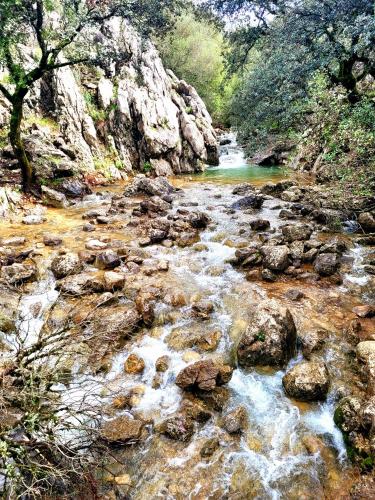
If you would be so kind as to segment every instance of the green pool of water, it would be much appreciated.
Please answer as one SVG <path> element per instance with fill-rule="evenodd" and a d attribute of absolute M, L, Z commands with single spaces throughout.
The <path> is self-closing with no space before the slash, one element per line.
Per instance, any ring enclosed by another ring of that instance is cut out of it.
<path fill-rule="evenodd" d="M 287 178 L 289 174 L 288 170 L 283 167 L 260 167 L 255 165 L 243 164 L 243 165 L 227 167 L 223 166 L 217 167 L 207 167 L 205 172 L 194 175 L 194 181 L 201 181 L 205 182 L 210 181 L 222 183 L 236 183 L 249 182 L 255 184 L 259 183 L 263 184 L 267 182 L 275 182 Z"/>

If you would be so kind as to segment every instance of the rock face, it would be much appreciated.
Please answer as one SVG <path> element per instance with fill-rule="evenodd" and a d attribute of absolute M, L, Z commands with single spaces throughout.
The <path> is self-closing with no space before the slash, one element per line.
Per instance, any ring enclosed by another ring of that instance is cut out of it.
<path fill-rule="evenodd" d="M 289 396 L 301 401 L 316 401 L 324 399 L 326 396 L 329 388 L 330 382 L 328 370 L 324 363 L 316 362 L 303 362 L 291 368 L 283 378 L 283 384 L 285 391 Z"/>
<path fill-rule="evenodd" d="M 98 68 L 94 71 L 82 71 L 77 80 L 71 68 L 63 67 L 37 85 L 27 101 L 26 112 L 46 114 L 57 122 L 52 134 L 42 126 L 38 126 L 26 134 L 27 149 L 35 164 L 37 176 L 46 179 L 69 177 L 82 172 L 95 172 L 95 165 L 103 164 L 103 173 L 116 179 L 131 171 L 151 171 L 155 176 L 202 171 L 205 163 L 218 165 L 218 144 L 211 118 L 203 102 L 193 87 L 177 78 L 171 71 L 165 69 L 157 51 L 152 43 L 141 38 L 129 24 L 118 17 L 105 22 L 100 34 L 100 43 L 108 53 L 128 54 L 121 64 L 109 58 L 106 62 L 106 71 Z M 0 121 L 9 121 L 9 107 L 1 100 L 0 107 Z M 113 159 L 109 164 L 107 150 Z"/>
<path fill-rule="evenodd" d="M 266 366 L 264 365 L 282 366 L 291 358 L 295 351 L 296 345 L 296 329 L 293 318 L 289 310 L 283 307 L 273 300 L 270 300 L 257 308 L 250 319 L 247 329 L 240 340 L 237 349 L 238 363 L 243 366 Z"/>

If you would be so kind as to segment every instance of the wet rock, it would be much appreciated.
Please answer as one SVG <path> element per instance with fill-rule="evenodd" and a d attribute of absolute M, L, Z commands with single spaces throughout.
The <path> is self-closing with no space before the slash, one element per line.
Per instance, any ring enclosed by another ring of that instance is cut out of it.
<path fill-rule="evenodd" d="M 160 176 L 154 179 L 146 177 L 143 175 L 137 175 L 130 186 L 127 187 L 125 191 L 125 196 L 130 196 L 134 195 L 138 193 L 142 193 L 151 196 L 162 196 L 166 194 L 170 194 L 176 191 L 176 190 L 168 181 L 166 177 Z"/>
<path fill-rule="evenodd" d="M 42 199 L 44 203 L 44 204 L 57 208 L 65 208 L 68 206 L 68 202 L 65 195 L 62 193 L 48 187 L 44 186 L 41 187 L 42 195 Z"/>
<path fill-rule="evenodd" d="M 356 349 L 356 353 L 359 366 L 361 374 L 363 379 L 367 385 L 370 394 L 375 394 L 375 341 L 363 341 L 358 344 Z"/>
<path fill-rule="evenodd" d="M 204 402 L 209 410 L 221 412 L 228 402 L 231 394 L 228 388 L 224 387 L 217 387 L 210 391 L 197 390 L 195 394 Z"/>
<path fill-rule="evenodd" d="M 269 282 L 273 282 L 277 281 L 278 277 L 274 272 L 269 269 L 266 268 L 262 270 L 261 275 L 263 281 Z"/>
<path fill-rule="evenodd" d="M 270 223 L 268 220 L 262 219 L 258 219 L 250 222 L 250 226 L 253 231 L 265 231 L 270 228 Z"/>
<path fill-rule="evenodd" d="M 220 446 L 220 442 L 218 438 L 208 438 L 203 445 L 200 450 L 200 455 L 202 458 L 206 458 L 211 457 Z"/>
<path fill-rule="evenodd" d="M 141 317 L 135 307 L 130 304 L 116 306 L 114 307 L 105 307 L 95 311 L 95 315 L 92 322 L 90 324 L 90 328 L 95 336 L 97 336 L 109 342 L 115 340 L 119 340 L 123 338 L 128 338 L 136 332 L 141 322 Z"/>
<path fill-rule="evenodd" d="M 133 418 L 127 415 L 123 415 L 105 423 L 104 424 L 101 430 L 101 437 L 110 443 L 115 444 L 129 444 L 134 443 L 140 440 L 145 423 L 141 420 Z"/>
<path fill-rule="evenodd" d="M 192 311 L 194 316 L 200 318 L 204 320 L 208 319 L 213 312 L 214 310 L 214 306 L 212 302 L 207 300 L 200 300 L 192 305 Z"/>
<path fill-rule="evenodd" d="M 63 279 L 59 280 L 56 285 L 56 288 L 61 291 L 62 294 L 66 295 L 79 296 L 91 293 L 104 292 L 104 286 L 102 280 L 97 277 L 91 273 L 80 273 L 82 274 L 69 275 Z"/>
<path fill-rule="evenodd" d="M 161 198 L 157 196 L 152 197 L 152 198 L 145 200 L 140 203 L 140 206 L 141 212 L 146 213 L 152 213 L 162 215 L 166 215 L 168 211 L 170 208 L 170 204 Z"/>
<path fill-rule="evenodd" d="M 156 431 L 167 436 L 172 439 L 181 441 L 185 442 L 189 440 L 192 436 L 194 432 L 194 424 L 192 420 L 186 416 L 182 414 L 176 414 L 166 419 L 162 422 L 156 426 Z"/>
<path fill-rule="evenodd" d="M 52 261 L 51 265 L 51 269 L 54 275 L 58 279 L 64 278 L 67 276 L 79 273 L 82 269 L 82 265 L 78 255 L 72 252 L 70 252 L 64 255 L 56 256 Z"/>
<path fill-rule="evenodd" d="M 360 225 L 364 232 L 369 233 L 375 232 L 375 217 L 372 213 L 368 212 L 364 212 L 359 215 L 358 220 L 359 225 Z"/>
<path fill-rule="evenodd" d="M 244 428 L 246 424 L 247 420 L 247 414 L 245 406 L 240 406 L 226 415 L 223 420 L 223 427 L 229 434 L 233 434 L 241 432 Z"/>
<path fill-rule="evenodd" d="M 29 215 L 25 216 L 22 220 L 22 223 L 26 225 L 37 225 L 42 224 L 46 221 L 46 217 L 45 217 L 41 215 L 33 214 L 35 215 Z"/>
<path fill-rule="evenodd" d="M 293 186 L 293 182 L 291 181 L 281 181 L 277 183 L 266 183 L 261 189 L 262 193 L 275 196 L 279 195 L 284 191 Z"/>
<path fill-rule="evenodd" d="M 109 269 L 113 269 L 121 265 L 121 261 L 117 253 L 112 250 L 108 250 L 98 254 L 95 261 L 95 266 L 99 269 L 104 270 Z"/>
<path fill-rule="evenodd" d="M 165 355 L 158 358 L 155 363 L 155 367 L 157 372 L 165 372 L 168 370 L 170 362 L 170 357 L 166 355 Z"/>
<path fill-rule="evenodd" d="M 353 313 L 355 313 L 358 317 L 365 318 L 369 318 L 375 316 L 375 306 L 369 305 L 363 305 L 361 306 L 357 306 L 352 309 Z"/>
<path fill-rule="evenodd" d="M 135 354 L 130 354 L 126 360 L 124 365 L 124 369 L 126 373 L 131 374 L 139 374 L 143 372 L 145 368 L 145 364 L 142 358 Z"/>
<path fill-rule="evenodd" d="M 193 212 L 190 216 L 189 221 L 191 226 L 196 229 L 205 229 L 208 225 L 210 223 L 210 219 L 206 213 L 202 212 Z"/>
<path fill-rule="evenodd" d="M 294 259 L 298 259 L 298 260 L 302 259 L 304 253 L 304 249 L 305 245 L 303 241 L 297 241 L 299 240 L 292 242 L 289 246 L 290 250 L 290 254 L 293 260 Z"/>
<path fill-rule="evenodd" d="M 347 434 L 351 433 L 351 432 L 360 430 L 362 427 L 362 408 L 363 402 L 358 398 L 351 396 L 341 399 L 334 413 L 334 420 L 335 424 L 339 427 L 341 431 Z"/>
<path fill-rule="evenodd" d="M 296 329 L 293 318 L 290 311 L 273 300 L 269 300 L 259 306 L 251 316 L 246 330 L 239 342 L 237 349 L 238 363 L 243 366 L 271 365 L 282 366 L 294 355 L 296 347 Z"/>
<path fill-rule="evenodd" d="M 290 220 L 292 219 L 296 219 L 296 213 L 295 215 L 292 211 L 285 209 L 281 209 L 279 213 L 279 218 L 282 219 Z"/>
<path fill-rule="evenodd" d="M 204 403 L 202 403 L 199 399 L 195 398 L 189 399 L 183 399 L 183 400 L 180 406 L 179 412 L 185 415 L 189 418 L 195 421 L 202 423 L 206 422 L 212 417 L 212 413 L 208 411 L 205 407 Z"/>
<path fill-rule="evenodd" d="M 312 354 L 320 349 L 324 346 L 325 342 L 328 337 L 328 331 L 321 329 L 315 329 L 317 330 L 301 331 L 298 334 L 298 340 L 302 347 L 302 353 L 306 359 L 310 359 Z"/>
<path fill-rule="evenodd" d="M 158 229 L 151 229 L 148 233 L 148 237 L 150 240 L 151 244 L 154 244 L 159 243 L 166 239 L 168 235 L 169 234 L 165 231 Z"/>
<path fill-rule="evenodd" d="M 124 288 L 126 280 L 126 274 L 124 273 L 117 272 L 111 271 L 109 271 L 104 273 L 104 282 L 106 291 L 120 290 Z"/>
<path fill-rule="evenodd" d="M 281 193 L 281 198 L 283 201 L 292 202 L 297 202 L 301 200 L 303 195 L 301 190 L 297 189 L 299 188 L 294 187 Z"/>
<path fill-rule="evenodd" d="M 82 228 L 83 231 L 88 232 L 94 232 L 96 230 L 95 225 L 91 224 L 92 223 L 89 223 L 85 224 Z"/>
<path fill-rule="evenodd" d="M 135 301 L 136 305 L 138 311 L 142 317 L 143 321 L 147 326 L 151 326 L 153 324 L 155 317 L 154 305 L 155 295 L 150 292 L 140 292 L 137 296 Z"/>
<path fill-rule="evenodd" d="M 290 225 L 282 227 L 282 233 L 284 238 L 286 242 L 291 243 L 295 241 L 308 240 L 313 232 L 312 228 L 305 224 L 293 224 L 295 225 Z"/>
<path fill-rule="evenodd" d="M 273 271 L 283 271 L 290 265 L 289 254 L 290 252 L 288 247 L 285 245 L 278 246 L 265 246 L 261 247 L 261 251 L 264 257 L 263 260 L 263 266 Z"/>
<path fill-rule="evenodd" d="M 238 195 L 242 196 L 246 194 L 250 191 L 254 191 L 254 187 L 249 183 L 243 183 L 238 185 L 233 188 L 232 193 L 234 195 Z"/>
<path fill-rule="evenodd" d="M 45 234 L 43 237 L 43 241 L 44 245 L 49 246 L 57 246 L 61 245 L 63 240 L 62 239 L 60 236 L 52 234 Z"/>
<path fill-rule="evenodd" d="M 375 235 L 371 235 L 369 236 L 365 236 L 357 239 L 356 242 L 358 244 L 364 246 L 375 246 Z"/>
<path fill-rule="evenodd" d="M 339 261 L 336 254 L 328 253 L 319 254 L 314 263 L 314 269 L 319 275 L 324 276 L 330 276 L 334 274 L 337 270 L 339 266 Z"/>
<path fill-rule="evenodd" d="M 216 350 L 219 344 L 222 335 L 220 330 L 215 330 L 207 333 L 208 334 L 203 334 L 199 336 L 195 342 L 195 345 L 201 349 L 205 351 L 212 351 Z"/>
<path fill-rule="evenodd" d="M 18 285 L 22 283 L 35 281 L 37 278 L 37 271 L 34 265 L 26 264 L 15 263 L 9 266 L 5 266 L 1 267 L 0 274 L 0 279 L 4 282 L 10 285 Z"/>
<path fill-rule="evenodd" d="M 309 262 L 307 263 L 313 262 L 316 258 L 318 254 L 318 250 L 313 248 L 303 254 L 302 257 L 303 262 Z"/>
<path fill-rule="evenodd" d="M 286 298 L 292 301 L 299 301 L 307 296 L 301 291 L 297 289 L 289 289 L 284 295 Z"/>
<path fill-rule="evenodd" d="M 176 385 L 183 389 L 191 389 L 189 390 L 199 389 L 205 391 L 211 391 L 217 386 L 227 383 L 231 378 L 233 371 L 231 367 L 224 365 L 217 365 L 211 360 L 203 360 L 188 366 L 179 373 L 176 379 Z"/>
<path fill-rule="evenodd" d="M 239 209 L 245 209 L 249 208 L 260 209 L 262 206 L 264 201 L 264 197 L 261 195 L 252 194 L 242 198 L 231 205 L 231 208 L 236 210 Z"/>
<path fill-rule="evenodd" d="M 330 381 L 328 370 L 324 363 L 318 362 L 310 361 L 308 362 L 303 362 L 295 366 L 284 375 L 282 383 L 286 393 L 293 398 L 302 401 L 317 401 L 325 399 L 329 389 Z"/>
<path fill-rule="evenodd" d="M 199 241 L 199 236 L 197 233 L 193 232 L 185 232 L 180 235 L 179 236 L 176 240 L 177 245 L 184 248 L 185 247 L 191 246 Z"/>
<path fill-rule="evenodd" d="M 91 194 L 91 191 L 87 185 L 81 181 L 77 179 L 67 179 L 62 182 L 60 186 L 62 190 L 68 197 L 77 198 L 81 198 L 87 194 Z"/>
<path fill-rule="evenodd" d="M 0 311 L 0 332 L 6 333 L 10 333 L 11 332 L 15 329 L 16 325 L 14 320 L 5 314 Z"/>
<path fill-rule="evenodd" d="M 15 247 L 24 245 L 26 243 L 26 239 L 25 237 L 21 237 L 16 236 L 12 237 L 4 239 L 1 240 L 1 245 L 7 247 Z"/>

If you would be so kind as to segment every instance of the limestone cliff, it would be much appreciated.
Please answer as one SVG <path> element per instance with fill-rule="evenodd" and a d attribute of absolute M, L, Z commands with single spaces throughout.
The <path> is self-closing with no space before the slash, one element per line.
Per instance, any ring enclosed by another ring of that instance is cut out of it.
<path fill-rule="evenodd" d="M 171 71 L 165 69 L 156 49 L 150 41 L 144 41 L 126 22 L 115 18 L 106 24 L 96 37 L 101 46 L 107 48 L 108 58 L 100 68 L 75 68 L 65 67 L 55 72 L 39 84 L 28 98 L 25 126 L 25 137 L 28 151 L 35 164 L 38 176 L 43 178 L 62 177 L 77 172 L 93 172 L 97 169 L 108 176 L 117 177 L 133 171 L 153 171 L 158 175 L 168 175 L 174 173 L 186 173 L 203 170 L 205 163 L 214 164 L 218 162 L 217 140 L 208 111 L 194 88 L 187 83 L 179 80 Z M 6 123 L 8 115 L 4 101 L 0 101 L 0 126 Z M 5 148 L 5 156 L 12 157 L 9 148 Z"/>

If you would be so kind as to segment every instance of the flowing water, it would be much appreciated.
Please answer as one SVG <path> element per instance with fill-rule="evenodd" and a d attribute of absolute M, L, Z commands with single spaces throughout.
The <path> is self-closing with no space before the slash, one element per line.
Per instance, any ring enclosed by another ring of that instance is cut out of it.
<path fill-rule="evenodd" d="M 188 305 L 181 307 L 177 315 L 168 304 L 159 304 L 157 312 L 157 326 L 142 333 L 122 348 L 112 359 L 110 369 L 106 374 L 96 375 L 93 382 L 126 392 L 135 387 L 141 395 L 133 411 L 145 418 L 152 418 L 156 423 L 177 411 L 182 399 L 182 392 L 174 383 L 175 377 L 189 362 L 208 357 L 227 361 L 232 358 L 233 340 L 245 329 L 247 308 L 267 298 L 274 298 L 288 305 L 299 329 L 316 327 L 328 330 L 329 336 L 322 356 L 330 370 L 332 382 L 327 401 L 319 403 L 299 403 L 286 397 L 281 381 L 286 370 L 254 369 L 236 369 L 229 384 L 230 396 L 225 412 L 242 405 L 247 411 L 247 429 L 239 436 L 230 436 L 222 429 L 220 414 L 198 426 L 190 443 L 175 442 L 152 432 L 141 445 L 115 451 L 117 460 L 110 466 L 119 477 L 129 473 L 132 487 L 126 491 L 129 498 L 140 500 L 159 498 L 168 499 L 270 499 L 345 498 L 354 473 L 349 463 L 341 434 L 333 423 L 333 411 L 339 395 L 351 388 L 352 376 L 348 366 L 349 347 L 342 337 L 342 329 L 353 306 L 365 297 L 369 276 L 363 271 L 363 251 L 354 247 L 347 256 L 351 262 L 342 287 L 328 287 L 285 278 L 276 283 L 250 282 L 227 262 L 237 248 L 247 245 L 246 235 L 250 220 L 261 217 L 269 220 L 275 230 L 284 222 L 277 217 L 279 207 L 287 204 L 274 199 L 268 200 L 257 214 L 235 213 L 227 209 L 236 199 L 232 194 L 233 185 L 242 180 L 260 185 L 270 180 L 280 180 L 288 174 L 277 168 L 267 169 L 247 165 L 242 151 L 231 137 L 233 143 L 222 148 L 221 164 L 190 180 L 179 179 L 175 182 L 185 189 L 175 207 L 208 212 L 213 222 L 201 235 L 201 249 L 150 246 L 151 258 L 167 260 L 170 266 L 161 286 L 184 295 L 188 303 L 199 298 L 209 299 L 214 305 L 214 314 L 204 323 L 191 319 Z M 19 329 L 38 336 L 46 311 L 59 297 L 48 274 L 34 290 L 22 299 Z M 59 223 L 66 236 L 65 246 L 75 249 L 81 248 L 84 237 L 78 230 L 84 208 L 109 203 L 105 194 L 87 199 L 86 203 L 64 212 L 51 210 L 49 220 L 51 227 Z M 170 340 L 174 334 L 191 329 L 222 332 L 217 350 L 212 353 L 203 353 L 194 347 L 172 348 Z M 126 375 L 123 369 L 124 361 L 131 352 L 139 355 L 145 361 L 145 371 L 140 375 Z M 155 360 L 166 354 L 172 359 L 159 388 L 154 388 Z M 200 449 L 212 437 L 218 440 L 218 448 L 209 458 L 201 458 Z M 307 298 L 299 303 L 287 301 L 285 291 L 297 287 Z M 122 229 L 112 229 L 106 236 L 127 241 L 131 238 Z M 38 302 L 40 306 L 37 314 L 28 316 L 27 311 Z M 302 360 L 299 352 L 287 368 Z"/>

